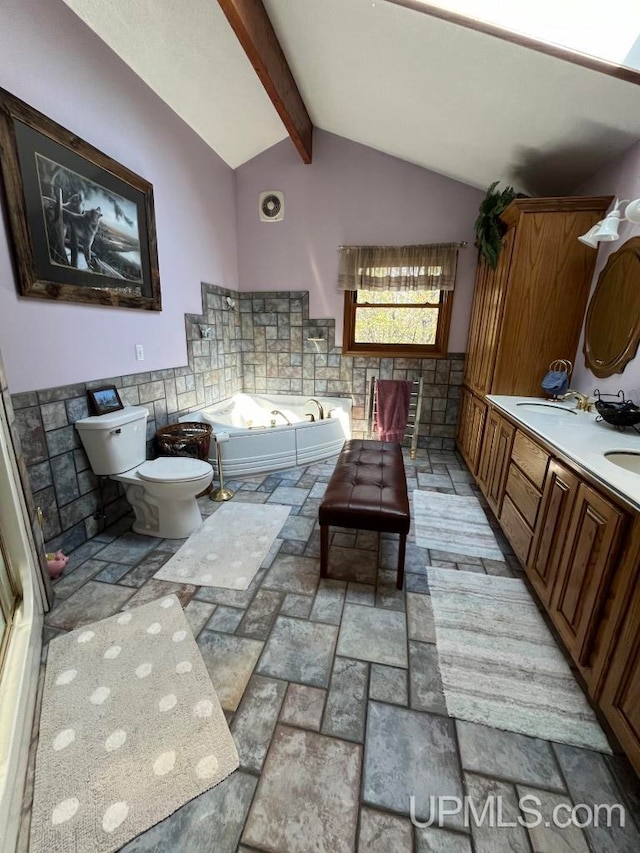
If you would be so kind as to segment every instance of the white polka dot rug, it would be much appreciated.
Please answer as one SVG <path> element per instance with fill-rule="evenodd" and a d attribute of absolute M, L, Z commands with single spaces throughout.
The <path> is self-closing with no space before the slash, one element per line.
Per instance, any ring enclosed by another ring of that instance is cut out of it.
<path fill-rule="evenodd" d="M 196 530 L 153 577 L 178 583 L 246 590 L 266 557 L 279 532 L 289 516 L 290 507 L 278 504 L 225 503 L 221 506 Z"/>
<path fill-rule="evenodd" d="M 49 646 L 36 762 L 30 848 L 35 853 L 102 853 L 115 851 L 192 799 L 225 779 L 239 764 L 236 748 L 203 660 L 177 597 L 170 596 L 87 626 L 53 640 Z"/>

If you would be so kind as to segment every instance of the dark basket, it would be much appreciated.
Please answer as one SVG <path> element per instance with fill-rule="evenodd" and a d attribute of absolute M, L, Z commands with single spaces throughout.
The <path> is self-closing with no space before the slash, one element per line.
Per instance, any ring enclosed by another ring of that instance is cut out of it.
<path fill-rule="evenodd" d="M 603 420 L 612 425 L 623 427 L 634 426 L 640 422 L 640 408 L 630 401 L 620 402 L 606 402 L 598 399 L 595 404 L 596 409 Z"/>
<path fill-rule="evenodd" d="M 184 422 L 166 426 L 157 430 L 155 438 L 158 456 L 187 457 L 195 458 L 205 461 L 209 461 L 209 451 L 212 432 L 212 426 L 198 422 Z M 211 492 L 211 485 L 197 497 Z"/>

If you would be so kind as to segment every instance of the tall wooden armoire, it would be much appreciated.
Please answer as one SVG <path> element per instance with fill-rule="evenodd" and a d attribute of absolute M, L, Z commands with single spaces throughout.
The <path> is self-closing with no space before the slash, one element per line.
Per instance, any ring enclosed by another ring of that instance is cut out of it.
<path fill-rule="evenodd" d="M 576 239 L 603 218 L 613 198 L 608 197 L 570 197 L 519 199 L 511 203 L 501 216 L 506 228 L 497 268 L 493 270 L 480 258 L 477 269 L 465 374 L 463 382 L 458 429 L 458 445 L 471 470 L 476 473 L 487 407 L 483 397 L 488 394 L 540 396 L 542 380 L 552 361 L 561 357 L 574 362 L 586 308 L 597 252 Z"/>

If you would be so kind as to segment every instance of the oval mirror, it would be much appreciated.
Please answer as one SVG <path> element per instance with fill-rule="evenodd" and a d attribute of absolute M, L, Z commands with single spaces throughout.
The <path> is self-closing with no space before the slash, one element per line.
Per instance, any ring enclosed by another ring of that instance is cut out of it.
<path fill-rule="evenodd" d="M 608 258 L 606 265 L 599 276 L 597 284 L 588 307 L 585 326 L 584 352 L 587 367 L 598 377 L 606 377 L 623 371 L 628 362 L 634 358 L 640 339 L 640 236 L 629 240 Z"/>

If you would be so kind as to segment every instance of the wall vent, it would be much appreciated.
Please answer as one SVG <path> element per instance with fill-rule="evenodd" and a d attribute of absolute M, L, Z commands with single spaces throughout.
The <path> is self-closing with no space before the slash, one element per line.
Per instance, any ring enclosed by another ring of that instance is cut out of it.
<path fill-rule="evenodd" d="M 260 194 L 259 201 L 259 213 L 261 221 L 282 221 L 284 218 L 284 194 L 279 191 L 267 191 Z"/>

